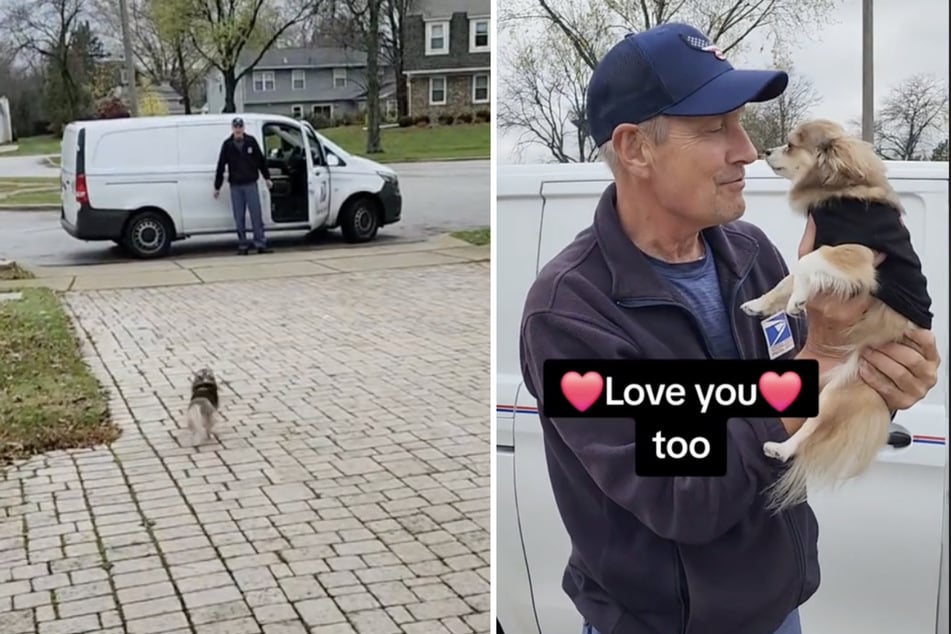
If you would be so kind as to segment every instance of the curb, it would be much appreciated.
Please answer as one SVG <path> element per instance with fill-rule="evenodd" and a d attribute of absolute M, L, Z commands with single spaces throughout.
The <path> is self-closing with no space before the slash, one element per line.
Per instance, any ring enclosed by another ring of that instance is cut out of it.
<path fill-rule="evenodd" d="M 0 211 L 21 211 L 25 212 L 38 211 L 58 211 L 62 205 L 58 204 L 17 204 L 6 204 L 0 203 Z"/>
<path fill-rule="evenodd" d="M 416 163 L 432 163 L 451 162 L 474 161 L 491 160 L 491 155 L 488 156 L 455 157 L 441 158 L 437 159 L 431 158 L 407 158 L 398 160 L 386 161 L 376 161 L 376 159 L 370 159 L 383 164 Z M 364 158 L 369 158 L 374 155 L 368 155 Z"/>

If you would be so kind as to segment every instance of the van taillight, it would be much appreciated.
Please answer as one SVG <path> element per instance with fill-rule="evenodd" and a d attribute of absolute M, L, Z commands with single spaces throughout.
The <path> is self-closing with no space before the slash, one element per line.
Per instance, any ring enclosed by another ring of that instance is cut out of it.
<path fill-rule="evenodd" d="M 85 176 L 84 174 L 79 174 L 76 176 L 75 187 L 75 193 L 76 201 L 81 204 L 88 204 L 89 200 Z"/>

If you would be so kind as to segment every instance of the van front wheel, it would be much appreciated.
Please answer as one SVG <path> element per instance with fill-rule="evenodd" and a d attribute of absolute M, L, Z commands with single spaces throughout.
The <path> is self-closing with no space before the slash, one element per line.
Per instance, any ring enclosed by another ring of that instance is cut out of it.
<path fill-rule="evenodd" d="M 142 259 L 149 259 L 163 257 L 168 254 L 172 241 L 172 232 L 166 216 L 158 211 L 147 210 L 137 214 L 127 223 L 123 237 L 123 245 L 135 256 Z"/>
<path fill-rule="evenodd" d="M 352 243 L 363 242 L 371 240 L 376 236 L 379 226 L 379 210 L 376 201 L 368 197 L 359 197 L 348 201 L 342 210 L 339 223 L 343 235 L 346 241 Z"/>

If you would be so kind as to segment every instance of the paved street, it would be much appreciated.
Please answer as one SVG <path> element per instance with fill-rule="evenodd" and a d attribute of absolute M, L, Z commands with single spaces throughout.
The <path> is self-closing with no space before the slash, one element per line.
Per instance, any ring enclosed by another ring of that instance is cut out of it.
<path fill-rule="evenodd" d="M 93 343 L 84 347 L 89 363 L 110 391 L 111 409 L 124 434 L 111 448 L 51 453 L 10 469 L 0 483 L 0 633 L 9 634 L 290 633 L 456 634 L 489 632 L 489 264 L 485 262 L 284 279 L 66 294 L 67 302 Z M 197 449 L 179 445 L 177 428 L 185 405 L 190 372 L 208 363 L 223 383 L 221 442 Z"/>
<path fill-rule="evenodd" d="M 399 173 L 404 200 L 403 218 L 400 222 L 383 228 L 378 235 L 378 241 L 415 240 L 443 232 L 490 225 L 490 161 L 452 161 L 454 162 L 392 164 L 393 168 Z M 49 265 L 97 264 L 129 259 L 115 248 L 112 242 L 83 242 L 70 237 L 60 226 L 58 212 L 28 212 L 0 211 L 0 256 L 30 264 Z M 173 254 L 178 256 L 203 255 L 233 251 L 235 238 L 228 235 L 219 237 L 195 237 L 173 245 Z M 316 242 L 297 232 L 290 234 L 273 233 L 270 240 L 276 248 L 320 248 L 326 245 L 334 246 L 343 243 L 338 230 Z M 4 162 L 24 159 L 0 158 L 0 176 L 3 176 Z"/>
<path fill-rule="evenodd" d="M 55 178 L 59 176 L 59 169 L 51 167 L 45 163 L 43 157 L 37 156 L 10 156 L 0 153 L 0 178 L 31 177 L 50 177 Z"/>

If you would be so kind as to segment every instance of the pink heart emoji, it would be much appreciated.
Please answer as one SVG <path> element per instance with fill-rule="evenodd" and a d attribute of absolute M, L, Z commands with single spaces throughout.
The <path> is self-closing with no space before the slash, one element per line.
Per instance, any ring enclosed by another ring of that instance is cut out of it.
<path fill-rule="evenodd" d="M 604 384 L 604 380 L 598 372 L 590 371 L 583 376 L 573 371 L 565 374 L 561 381 L 562 392 L 566 399 L 580 412 L 586 411 L 600 397 Z"/>
<path fill-rule="evenodd" d="M 801 389 L 801 379 L 799 375 L 791 371 L 784 373 L 781 377 L 775 372 L 770 371 L 763 374 L 758 381 L 759 389 L 764 399 L 778 412 L 784 411 L 797 397 Z"/>

